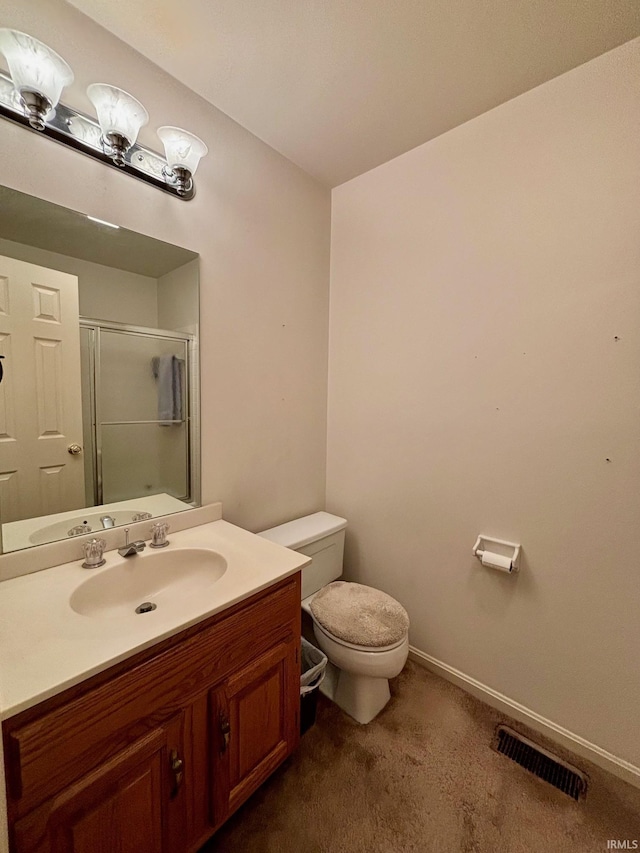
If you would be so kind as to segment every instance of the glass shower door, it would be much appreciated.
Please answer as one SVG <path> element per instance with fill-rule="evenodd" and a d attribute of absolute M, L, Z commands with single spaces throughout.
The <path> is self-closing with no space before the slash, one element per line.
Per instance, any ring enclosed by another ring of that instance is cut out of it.
<path fill-rule="evenodd" d="M 96 435 L 98 451 L 97 475 L 99 503 L 107 503 L 163 493 L 185 501 L 190 499 L 189 467 L 188 364 L 187 341 L 154 334 L 101 328 L 97 330 L 96 387 Z"/>

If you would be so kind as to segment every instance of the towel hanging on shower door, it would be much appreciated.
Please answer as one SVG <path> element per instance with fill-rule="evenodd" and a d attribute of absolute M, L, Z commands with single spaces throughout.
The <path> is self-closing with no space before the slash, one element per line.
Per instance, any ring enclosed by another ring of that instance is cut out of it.
<path fill-rule="evenodd" d="M 153 376 L 157 381 L 158 405 L 158 420 L 162 422 L 183 421 L 183 377 L 184 361 L 173 355 L 162 355 L 151 358 Z M 169 426 L 169 422 L 162 425 Z"/>

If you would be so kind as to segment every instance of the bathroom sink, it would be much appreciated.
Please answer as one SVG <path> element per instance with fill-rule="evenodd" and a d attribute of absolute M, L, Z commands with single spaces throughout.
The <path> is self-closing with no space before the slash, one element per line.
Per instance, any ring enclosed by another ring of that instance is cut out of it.
<path fill-rule="evenodd" d="M 115 564 L 86 579 L 74 591 L 69 600 L 72 609 L 81 615 L 104 618 L 140 615 L 135 618 L 149 618 L 148 612 L 175 609 L 190 599 L 202 600 L 227 570 L 227 562 L 222 555 L 212 550 L 199 548 L 176 548 L 166 551 L 152 551 L 126 558 L 122 558 Z"/>

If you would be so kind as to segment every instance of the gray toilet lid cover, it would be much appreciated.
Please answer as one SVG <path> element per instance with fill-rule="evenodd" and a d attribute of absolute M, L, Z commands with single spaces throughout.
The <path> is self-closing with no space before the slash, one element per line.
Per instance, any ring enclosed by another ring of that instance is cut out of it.
<path fill-rule="evenodd" d="M 322 588 L 314 597 L 309 606 L 313 616 L 321 626 L 336 637 L 352 644 L 373 647 L 379 647 L 391 645 L 403 639 L 409 628 L 409 618 L 405 609 L 391 596 L 379 590 L 360 584 L 341 581 L 336 581 Z"/>

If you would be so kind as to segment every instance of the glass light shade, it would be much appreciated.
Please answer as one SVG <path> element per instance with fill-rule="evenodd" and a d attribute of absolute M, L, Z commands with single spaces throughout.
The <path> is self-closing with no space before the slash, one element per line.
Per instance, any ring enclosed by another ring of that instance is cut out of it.
<path fill-rule="evenodd" d="M 163 126 L 158 129 L 157 133 L 164 146 L 167 162 L 169 169 L 181 168 L 186 169 L 194 175 L 201 158 L 209 152 L 206 145 L 200 138 L 181 128 L 169 126 Z"/>
<path fill-rule="evenodd" d="M 139 101 L 125 91 L 107 84 L 98 83 L 90 85 L 87 89 L 87 95 L 95 106 L 100 127 L 105 138 L 110 134 L 118 134 L 126 139 L 131 146 L 136 142 L 140 128 L 148 123 L 149 117 L 146 110 Z"/>
<path fill-rule="evenodd" d="M 14 86 L 19 91 L 33 92 L 43 96 L 55 107 L 59 101 L 62 89 L 73 82 L 74 75 L 70 67 L 58 54 L 36 39 L 22 32 L 5 28 L 0 28 L 0 50 L 5 56 Z"/>

